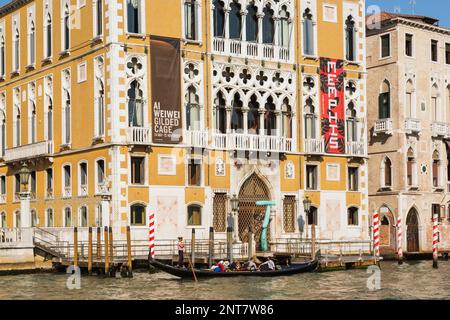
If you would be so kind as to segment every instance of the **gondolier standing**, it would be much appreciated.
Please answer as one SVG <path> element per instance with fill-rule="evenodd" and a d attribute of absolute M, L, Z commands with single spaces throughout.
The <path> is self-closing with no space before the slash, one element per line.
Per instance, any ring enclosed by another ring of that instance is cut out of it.
<path fill-rule="evenodd" d="M 177 250 L 178 248 L 178 265 L 179 267 L 183 267 L 184 259 L 184 255 L 185 245 L 182 237 L 178 237 Z"/>

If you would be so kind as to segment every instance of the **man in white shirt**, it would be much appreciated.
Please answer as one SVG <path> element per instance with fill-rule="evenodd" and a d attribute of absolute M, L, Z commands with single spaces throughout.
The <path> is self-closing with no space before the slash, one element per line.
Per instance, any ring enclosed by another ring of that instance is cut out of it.
<path fill-rule="evenodd" d="M 263 271 L 267 270 L 268 271 L 274 271 L 275 269 L 275 265 L 273 261 L 269 256 L 266 261 L 260 265 L 260 270 Z"/>

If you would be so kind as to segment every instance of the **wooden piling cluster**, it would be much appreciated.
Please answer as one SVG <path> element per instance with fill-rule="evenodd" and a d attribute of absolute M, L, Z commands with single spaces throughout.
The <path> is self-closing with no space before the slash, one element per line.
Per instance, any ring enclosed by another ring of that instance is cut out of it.
<path fill-rule="evenodd" d="M 114 258 L 114 241 L 112 229 L 111 227 L 104 227 L 103 236 L 103 249 L 102 246 L 101 227 L 96 228 L 96 254 L 94 259 L 94 254 L 93 227 L 88 227 L 88 244 L 87 271 L 88 275 L 93 275 L 94 263 L 96 266 L 97 275 L 104 275 L 110 277 L 116 277 L 117 265 Z M 122 263 L 120 271 L 122 277 L 132 277 L 132 260 L 131 231 L 129 225 L 126 230 L 126 240 L 127 256 L 126 263 Z M 68 261 L 71 264 L 76 267 L 80 266 L 79 244 L 78 227 L 73 227 L 73 259 Z M 81 252 L 83 252 L 83 244 L 81 244 Z M 102 251 L 104 252 L 104 256 L 102 256 Z M 86 268 L 86 261 L 84 266 Z"/>

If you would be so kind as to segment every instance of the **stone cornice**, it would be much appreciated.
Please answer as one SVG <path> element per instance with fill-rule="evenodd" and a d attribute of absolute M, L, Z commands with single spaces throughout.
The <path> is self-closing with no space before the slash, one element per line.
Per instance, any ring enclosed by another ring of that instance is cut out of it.
<path fill-rule="evenodd" d="M 413 27 L 434 32 L 450 36 L 450 29 L 448 28 L 441 27 L 434 25 L 423 23 L 409 19 L 400 17 L 396 17 L 385 21 L 381 21 L 381 29 L 377 29 L 367 30 L 367 35 L 374 35 L 380 33 L 386 32 L 386 29 L 389 29 L 390 27 L 394 27 L 399 24 Z"/>
<path fill-rule="evenodd" d="M 24 5 L 33 1 L 35 0 L 12 0 L 11 2 L 1 7 L 0 8 L 0 18 L 1 18 L 8 14 L 13 12 Z"/>

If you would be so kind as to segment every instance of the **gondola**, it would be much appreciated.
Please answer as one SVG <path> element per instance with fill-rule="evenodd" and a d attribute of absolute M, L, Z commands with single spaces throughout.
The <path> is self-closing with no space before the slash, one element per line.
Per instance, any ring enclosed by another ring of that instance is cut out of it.
<path fill-rule="evenodd" d="M 198 278 L 206 278 L 235 277 L 240 276 L 263 277 L 272 277 L 285 276 L 315 271 L 318 265 L 318 259 L 313 260 L 305 263 L 295 263 L 288 266 L 281 266 L 281 270 L 267 271 L 238 271 L 220 272 L 216 272 L 206 269 L 194 269 L 195 275 Z M 182 278 L 193 278 L 193 273 L 192 269 L 182 268 L 171 266 L 150 258 L 149 263 L 154 267 L 172 275 Z"/>

